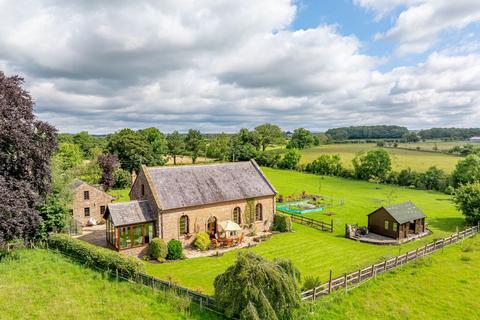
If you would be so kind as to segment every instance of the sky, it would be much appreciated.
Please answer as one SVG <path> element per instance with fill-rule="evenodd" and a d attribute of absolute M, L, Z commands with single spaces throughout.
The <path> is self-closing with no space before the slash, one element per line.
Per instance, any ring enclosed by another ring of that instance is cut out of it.
<path fill-rule="evenodd" d="M 25 80 L 25 87 L 35 100 L 35 112 L 38 117 L 53 124 L 62 132 L 88 131 L 97 134 L 109 133 L 127 127 L 135 129 L 156 127 L 165 132 L 199 129 L 203 132 L 233 132 L 267 122 L 278 124 L 285 130 L 304 127 L 316 132 L 335 127 L 355 125 L 395 124 L 414 129 L 437 127 L 478 127 L 480 120 L 480 0 L 165 0 L 159 1 L 91 0 L 0 0 L 0 70 L 7 75 L 20 74 Z"/>

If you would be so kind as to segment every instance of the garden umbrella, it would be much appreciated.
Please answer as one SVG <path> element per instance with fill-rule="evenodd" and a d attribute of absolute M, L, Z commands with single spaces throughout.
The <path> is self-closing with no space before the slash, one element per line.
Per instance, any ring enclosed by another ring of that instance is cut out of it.
<path fill-rule="evenodd" d="M 219 223 L 219 225 L 222 231 L 223 231 L 230 236 L 235 235 L 237 231 L 239 231 L 243 229 L 236 223 L 230 220 L 226 220 Z"/>

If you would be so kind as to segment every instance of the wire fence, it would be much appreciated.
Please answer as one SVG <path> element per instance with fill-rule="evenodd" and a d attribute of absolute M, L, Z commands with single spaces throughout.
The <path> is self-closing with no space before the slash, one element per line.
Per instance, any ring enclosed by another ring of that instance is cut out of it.
<path fill-rule="evenodd" d="M 376 264 L 373 264 L 363 269 L 358 270 L 333 279 L 332 278 L 332 271 L 330 271 L 330 280 L 315 288 L 302 292 L 302 300 L 315 300 L 321 297 L 329 294 L 338 289 L 343 289 L 346 291 L 355 288 L 378 275 L 402 266 L 408 263 L 424 257 L 445 247 L 463 240 L 468 237 L 472 237 L 479 232 L 479 226 L 474 226 L 445 238 L 431 242 L 423 247 L 392 258 Z"/>
<path fill-rule="evenodd" d="M 42 248 L 61 254 L 87 267 L 107 275 L 111 278 L 119 281 L 121 280 L 136 283 L 149 287 L 155 290 L 171 291 L 178 295 L 187 297 L 191 301 L 197 304 L 201 309 L 205 309 L 218 315 L 224 318 L 228 318 L 224 313 L 222 308 L 218 304 L 216 300 L 212 297 L 186 288 L 177 285 L 177 284 L 159 279 L 143 273 L 137 273 L 134 277 L 117 269 L 112 270 L 99 268 L 98 266 L 87 264 L 73 256 L 59 250 L 50 248 L 48 246 L 42 246 Z"/>

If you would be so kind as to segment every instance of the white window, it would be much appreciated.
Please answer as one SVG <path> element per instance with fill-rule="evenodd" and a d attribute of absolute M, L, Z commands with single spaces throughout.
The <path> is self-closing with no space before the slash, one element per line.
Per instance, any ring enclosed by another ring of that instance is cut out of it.
<path fill-rule="evenodd" d="M 389 228 L 389 221 L 387 220 L 385 220 L 384 224 L 385 230 L 388 230 Z"/>

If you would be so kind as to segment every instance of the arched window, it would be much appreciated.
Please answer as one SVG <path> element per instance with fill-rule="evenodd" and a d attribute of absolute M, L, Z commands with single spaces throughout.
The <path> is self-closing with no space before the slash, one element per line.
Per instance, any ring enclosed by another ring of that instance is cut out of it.
<path fill-rule="evenodd" d="M 184 215 L 180 217 L 179 226 L 179 231 L 180 235 L 185 235 L 189 233 L 189 220 L 188 216 Z"/>
<path fill-rule="evenodd" d="M 241 211 L 239 207 L 235 207 L 233 211 L 233 221 L 236 223 L 240 225 L 241 223 Z"/>
<path fill-rule="evenodd" d="M 257 205 L 256 203 L 256 208 L 255 213 L 256 221 L 262 221 L 263 219 L 263 209 L 262 204 L 258 203 Z"/>

